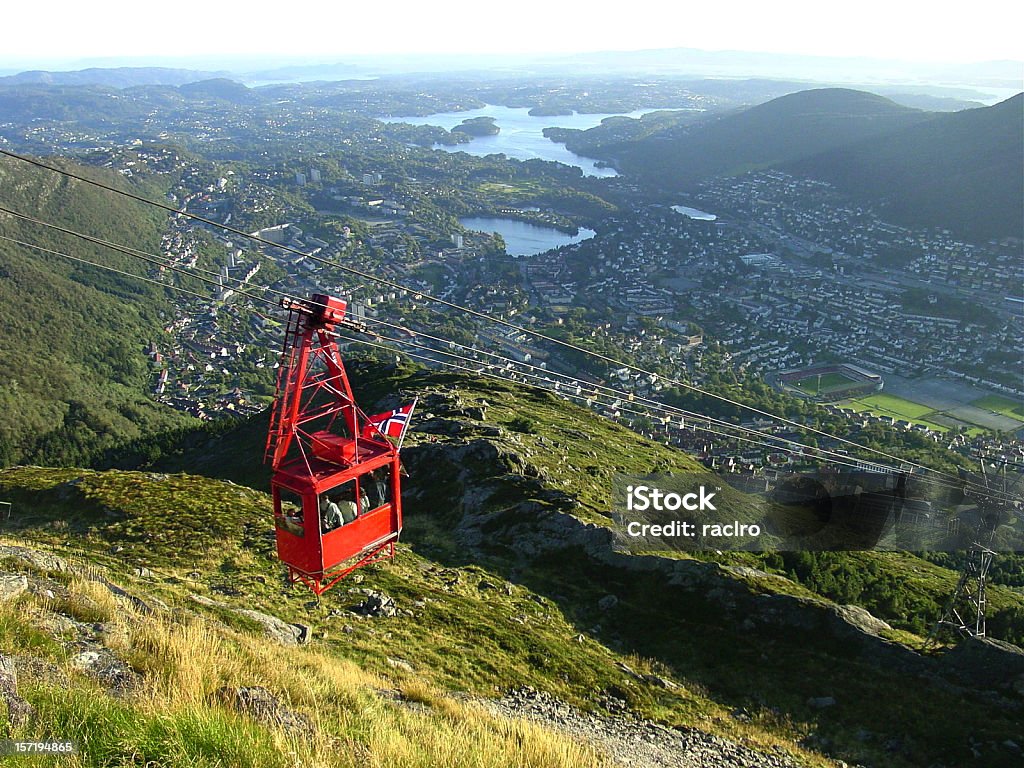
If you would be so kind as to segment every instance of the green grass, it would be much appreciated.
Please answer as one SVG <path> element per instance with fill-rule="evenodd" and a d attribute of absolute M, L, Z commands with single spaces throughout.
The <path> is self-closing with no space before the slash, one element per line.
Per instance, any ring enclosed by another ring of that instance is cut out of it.
<path fill-rule="evenodd" d="M 939 414 L 936 410 L 929 407 L 894 395 L 882 393 L 877 393 L 866 397 L 853 399 L 844 404 L 858 411 L 867 411 L 878 415 L 889 416 L 895 419 L 908 421 L 913 424 L 920 424 L 940 432 L 948 431 L 949 427 L 930 420 L 926 417 Z"/>
<path fill-rule="evenodd" d="M 792 386 L 811 395 L 840 391 L 858 383 L 853 379 L 840 373 L 829 373 L 821 376 L 819 389 L 819 376 L 813 375 L 793 382 Z"/>
<path fill-rule="evenodd" d="M 968 693 L 969 717 L 950 717 L 961 708 L 952 693 L 897 670 L 879 668 L 856 649 L 820 633 L 743 626 L 743 616 L 723 610 L 720 598 L 668 585 L 660 574 L 614 568 L 572 548 L 527 560 L 510 550 L 508 525 L 530 525 L 561 506 L 544 492 L 562 490 L 574 516 L 606 525 L 614 473 L 700 472 L 692 459 L 556 399 L 545 392 L 438 374 L 399 371 L 356 379 L 362 403 L 396 392 L 457 391 L 455 409 L 488 401 L 483 422 L 462 419 L 467 440 L 516 418 L 529 418 L 535 433 L 508 432 L 488 439 L 540 473 L 542 481 L 500 458 L 455 467 L 433 462 L 426 477 L 410 462 L 405 534 L 395 562 L 369 569 L 327 593 L 318 607 L 303 589 L 285 589 L 269 538 L 269 504 L 261 493 L 209 479 L 144 473 L 22 468 L 0 472 L 0 495 L 16 500 L 17 535 L 80 555 L 131 590 L 200 612 L 235 637 L 254 636 L 250 623 L 231 621 L 229 612 L 199 609 L 187 598 L 191 592 L 314 626 L 314 651 L 381 677 L 377 687 L 408 689 L 413 699 L 439 712 L 446 706 L 435 691 L 467 691 L 480 696 L 527 683 L 587 709 L 605 692 L 626 700 L 641 713 L 673 725 L 696 726 L 766 748 L 781 744 L 813 763 L 815 757 L 792 746 L 807 735 L 827 736 L 839 758 L 877 765 L 910 766 L 970 759 L 968 737 L 1011 738 L 1017 724 L 981 697 Z M 226 650 L 208 653 L 211 667 L 186 686 L 174 670 L 187 655 L 156 654 L 160 644 L 140 636 L 129 647 L 142 649 L 132 663 L 174 689 L 201 690 L 239 673 L 239 661 Z M 906 555 L 873 553 L 861 561 L 865 571 L 877 565 L 906 586 L 907 606 L 948 593 L 957 574 Z M 495 491 L 487 504 L 489 540 L 473 552 L 455 534 L 465 493 L 492 485 Z M 349 589 L 382 589 L 413 614 L 362 622 L 344 611 L 362 598 Z M 738 594 L 782 593 L 812 598 L 809 589 L 778 578 L 722 575 L 715 583 Z M 207 467 L 253 469 L 237 457 L 259 451 L 230 434 L 207 451 Z M 277 672 L 278 689 L 316 711 L 302 683 L 323 673 L 312 668 Z M 380 710 L 381 702 L 334 685 L 331 700 L 353 711 Z M 332 733 L 368 744 L 371 721 L 337 723 Z M 631 677 L 618 664 L 671 678 L 680 688 L 668 690 Z M 271 659 L 306 659 L 304 650 L 247 661 L 240 669 L 267 671 Z M 841 701 L 835 710 L 811 711 L 806 699 L 831 694 Z M 885 739 L 907 735 L 907 755 L 889 755 L 884 749 Z M 992 604 L 1010 604 L 1016 593 L 993 586 Z M 19 637 L 42 644 L 15 623 L 6 642 L 12 648 Z M 730 564 L 760 565 L 742 552 L 721 556 Z M 103 605 L 62 608 L 102 619 Z M 597 603 L 609 593 L 618 596 L 618 605 L 602 612 Z M 730 715 L 739 707 L 753 713 L 753 723 L 739 722 Z M 411 432 L 407 445 L 423 441 L 423 451 L 433 450 L 429 438 Z M 879 735 L 869 744 L 855 738 L 861 727 Z M 142 580 L 130 574 L 141 563 L 155 574 Z M 406 660 L 414 672 L 394 668 L 388 657 Z M 913 645 L 915 636 L 895 631 L 891 638 Z M 534 499 L 540 511 L 523 513 L 521 503 Z M 426 726 L 404 722 L 409 734 Z M 217 593 L 228 586 L 238 591 L 234 597 Z M 203 635 L 192 644 L 211 650 Z"/>
<path fill-rule="evenodd" d="M 893 415 L 905 420 L 920 419 L 936 411 L 935 409 L 894 395 L 882 393 L 877 393 L 867 397 L 859 398 L 854 401 L 874 410 L 882 411 L 889 415 Z"/>
<path fill-rule="evenodd" d="M 88 684 L 81 683 L 69 687 L 39 686 L 26 692 L 28 700 L 39 711 L 37 722 L 43 725 L 42 732 L 35 732 L 32 738 L 74 741 L 80 753 L 76 761 L 81 766 L 112 766 L 138 764 L 207 766 L 237 766 L 241 768 L 283 767 L 291 765 L 286 751 L 280 749 L 271 730 L 220 708 L 200 707 L 148 712 L 136 702 L 115 698 Z M 38 765 L 36 757 L 10 761 L 11 765 Z"/>
<path fill-rule="evenodd" d="M 944 412 L 899 396 L 886 393 L 877 393 L 866 397 L 852 399 L 841 403 L 858 411 L 867 411 L 878 415 L 889 416 L 895 419 L 908 421 L 913 424 L 920 424 L 939 432 L 949 431 L 952 427 L 940 423 L 933 417 L 942 416 L 952 419 L 958 423 L 965 423 L 962 419 L 948 415 Z M 966 428 L 966 433 L 971 437 L 989 431 L 980 426 L 971 426 Z"/>
<path fill-rule="evenodd" d="M 971 402 L 969 405 L 1011 418 L 1024 421 L 1024 403 L 1000 396 L 996 395 L 990 395 Z"/>

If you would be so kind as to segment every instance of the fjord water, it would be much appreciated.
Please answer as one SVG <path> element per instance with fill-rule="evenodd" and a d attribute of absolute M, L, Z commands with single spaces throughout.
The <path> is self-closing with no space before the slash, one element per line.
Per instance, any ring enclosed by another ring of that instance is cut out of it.
<path fill-rule="evenodd" d="M 599 125 L 603 119 L 615 116 L 638 118 L 647 113 L 660 110 L 646 109 L 625 113 L 579 114 L 552 116 L 530 116 L 528 107 L 514 108 L 496 105 L 488 105 L 479 109 L 414 117 L 388 117 L 376 118 L 386 122 L 400 122 L 415 125 L 434 125 L 450 130 L 466 120 L 478 117 L 492 117 L 500 131 L 497 135 L 474 137 L 469 143 L 452 146 L 436 144 L 436 148 L 451 152 L 464 152 L 477 156 L 502 153 L 511 158 L 522 160 L 537 159 L 557 162 L 580 168 L 589 176 L 609 177 L 618 175 L 613 168 L 598 166 L 595 160 L 578 155 L 568 150 L 564 145 L 547 139 L 542 133 L 545 127 L 558 127 L 585 130 Z"/>

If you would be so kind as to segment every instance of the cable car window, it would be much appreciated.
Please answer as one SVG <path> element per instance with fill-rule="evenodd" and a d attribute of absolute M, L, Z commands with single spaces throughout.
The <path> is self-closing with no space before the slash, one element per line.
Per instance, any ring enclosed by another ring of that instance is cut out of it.
<path fill-rule="evenodd" d="M 391 470 L 389 466 L 384 466 L 370 472 L 360 478 L 360 484 L 363 488 L 368 499 L 368 510 L 376 509 L 389 503 L 390 499 Z"/>
<path fill-rule="evenodd" d="M 354 481 L 349 481 L 320 495 L 318 502 L 320 515 L 321 532 L 326 533 L 341 527 L 356 519 L 358 512 L 356 501 L 356 485 Z"/>
<path fill-rule="evenodd" d="M 297 493 L 280 488 L 275 497 L 275 524 L 280 528 L 296 536 L 303 537 L 305 530 L 303 522 L 302 499 Z"/>

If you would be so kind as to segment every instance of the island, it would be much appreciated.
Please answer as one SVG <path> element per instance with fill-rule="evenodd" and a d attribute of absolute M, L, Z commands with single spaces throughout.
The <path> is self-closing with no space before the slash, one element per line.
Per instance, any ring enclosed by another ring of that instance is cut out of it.
<path fill-rule="evenodd" d="M 561 105 L 553 104 L 534 106 L 527 112 L 531 116 L 539 117 L 542 116 L 561 116 L 574 115 L 574 109 Z"/>
<path fill-rule="evenodd" d="M 456 132 L 468 134 L 475 137 L 496 135 L 500 132 L 500 128 L 495 124 L 495 118 L 486 116 L 482 116 L 474 118 L 467 119 L 450 130 L 454 133 Z"/>

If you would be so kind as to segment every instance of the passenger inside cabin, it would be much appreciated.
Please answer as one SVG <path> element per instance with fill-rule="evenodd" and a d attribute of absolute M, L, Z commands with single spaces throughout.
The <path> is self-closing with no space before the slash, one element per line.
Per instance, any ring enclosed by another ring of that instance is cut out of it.
<path fill-rule="evenodd" d="M 353 483 L 347 483 L 340 491 L 338 505 L 343 525 L 349 523 L 356 519 L 358 512 L 357 506 L 354 497 L 354 487 Z"/>
<path fill-rule="evenodd" d="M 374 508 L 384 505 L 388 502 L 388 469 L 385 467 L 380 467 L 370 473 L 367 479 L 367 484 L 369 487 L 371 500 Z"/>
<path fill-rule="evenodd" d="M 365 483 L 360 482 L 360 493 L 359 514 L 364 514 L 371 509 L 369 497 L 368 497 Z"/>
<path fill-rule="evenodd" d="M 327 494 L 323 494 L 320 499 L 321 530 L 325 533 L 341 526 L 345 521 L 339 505 L 329 498 Z"/>
<path fill-rule="evenodd" d="M 301 514 L 301 510 L 289 509 L 285 509 L 279 519 L 280 526 L 285 530 L 294 535 L 299 536 L 304 536 L 304 531 L 303 520 Z"/>

